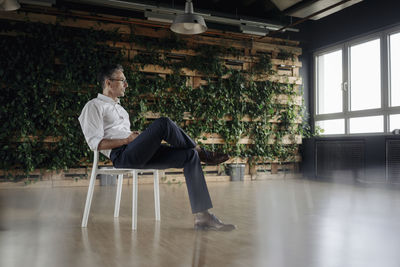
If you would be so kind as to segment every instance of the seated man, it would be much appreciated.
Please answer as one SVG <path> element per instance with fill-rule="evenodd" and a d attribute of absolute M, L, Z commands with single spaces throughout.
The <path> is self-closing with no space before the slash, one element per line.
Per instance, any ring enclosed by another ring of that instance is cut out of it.
<path fill-rule="evenodd" d="M 119 97 L 123 96 L 128 85 L 121 65 L 105 66 L 98 77 L 103 90 L 103 94 L 98 94 L 97 98 L 90 100 L 83 109 L 79 119 L 86 141 L 92 150 L 98 150 L 105 155 L 110 158 L 116 168 L 160 169 L 173 168 L 183 168 L 192 211 L 194 215 L 194 229 L 209 229 L 227 231 L 235 229 L 234 225 L 223 223 L 207 210 L 213 207 L 207 187 L 200 161 L 210 164 L 218 164 L 228 160 L 228 155 L 207 151 L 199 146 L 180 128 L 168 118 L 163 117 L 156 120 L 142 133 L 130 130 L 130 122 L 128 113 L 119 103 Z M 164 139 L 169 145 L 160 144 Z"/>

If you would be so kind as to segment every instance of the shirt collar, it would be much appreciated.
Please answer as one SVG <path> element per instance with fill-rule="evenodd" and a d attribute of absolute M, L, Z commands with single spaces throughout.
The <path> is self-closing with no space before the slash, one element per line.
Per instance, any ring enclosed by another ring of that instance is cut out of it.
<path fill-rule="evenodd" d="M 117 101 L 115 101 L 111 98 L 102 94 L 98 93 L 98 94 L 97 98 L 105 102 L 113 104 L 120 104 L 120 101 L 118 97 Z"/>

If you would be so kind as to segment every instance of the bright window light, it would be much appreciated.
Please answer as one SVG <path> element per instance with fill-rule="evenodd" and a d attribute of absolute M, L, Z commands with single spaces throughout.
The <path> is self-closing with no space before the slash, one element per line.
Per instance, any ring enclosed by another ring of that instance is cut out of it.
<path fill-rule="evenodd" d="M 345 126 L 344 119 L 335 119 L 331 120 L 317 121 L 316 124 L 318 126 L 322 129 L 323 129 L 323 135 L 338 134 L 344 134 L 345 132 Z"/>
<path fill-rule="evenodd" d="M 331 113 L 342 112 L 342 50 L 338 50 L 333 52 L 318 56 L 317 59 L 317 83 L 318 107 L 317 114 L 326 114 Z"/>
<path fill-rule="evenodd" d="M 396 114 L 394 115 L 390 115 L 389 118 L 390 127 L 390 131 L 393 131 L 395 129 L 400 129 L 400 114 Z"/>
<path fill-rule="evenodd" d="M 391 77 L 390 81 L 391 95 L 390 102 L 391 106 L 400 106 L 400 33 L 390 35 L 390 77 Z"/>
<path fill-rule="evenodd" d="M 383 132 L 383 116 L 370 116 L 366 117 L 350 118 L 349 122 L 350 124 L 350 133 L 374 133 Z"/>
<path fill-rule="evenodd" d="M 381 82 L 380 75 L 381 77 L 380 50 L 380 38 L 360 44 L 356 45 L 350 47 L 350 97 L 351 111 L 377 108 L 381 108 Z"/>

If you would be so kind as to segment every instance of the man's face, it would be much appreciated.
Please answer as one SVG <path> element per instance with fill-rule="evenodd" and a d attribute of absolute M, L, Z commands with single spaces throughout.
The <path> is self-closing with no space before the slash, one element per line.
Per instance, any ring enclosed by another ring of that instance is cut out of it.
<path fill-rule="evenodd" d="M 128 86 L 125 76 L 122 71 L 116 70 L 113 74 L 108 80 L 109 81 L 109 85 L 110 91 L 115 98 L 116 96 L 116 98 L 124 96 L 125 91 Z"/>

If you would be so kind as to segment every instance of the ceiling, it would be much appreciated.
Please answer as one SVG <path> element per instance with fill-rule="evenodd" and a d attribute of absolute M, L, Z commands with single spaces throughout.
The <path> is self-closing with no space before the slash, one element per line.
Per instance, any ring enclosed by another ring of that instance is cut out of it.
<path fill-rule="evenodd" d="M 297 31 L 294 26 L 309 19 L 313 20 L 322 18 L 339 11 L 349 6 L 359 3 L 364 0 L 193 0 L 194 12 L 202 14 L 209 28 L 219 28 L 218 25 L 222 25 L 229 30 L 232 30 L 243 25 L 249 26 L 264 27 L 271 31 L 276 31 L 284 26 L 288 26 L 287 31 Z M 61 7 L 85 8 L 91 11 L 113 12 L 123 16 L 139 17 L 146 18 L 145 12 L 167 13 L 168 16 L 174 17 L 177 12 L 183 12 L 185 3 L 185 0 L 19 0 L 20 3 L 39 4 L 56 6 Z"/>
<path fill-rule="evenodd" d="M 338 4 L 337 7 L 311 19 L 318 19 L 362 1 L 363 0 L 276 0 L 192 0 L 196 12 L 207 13 L 213 15 L 219 15 L 223 14 L 231 17 L 242 18 L 247 17 L 256 18 L 264 20 L 281 21 L 287 19 L 292 16 L 294 17 L 303 18 L 330 6 Z M 84 3 L 87 2 L 97 3 L 106 2 L 115 3 L 119 2 L 136 3 L 140 3 L 153 6 L 184 10 L 185 0 L 120 0 L 98 1 L 87 1 L 83 0 L 78 2 Z"/>

